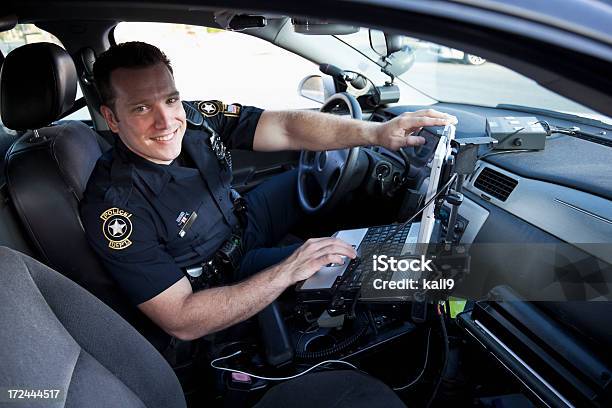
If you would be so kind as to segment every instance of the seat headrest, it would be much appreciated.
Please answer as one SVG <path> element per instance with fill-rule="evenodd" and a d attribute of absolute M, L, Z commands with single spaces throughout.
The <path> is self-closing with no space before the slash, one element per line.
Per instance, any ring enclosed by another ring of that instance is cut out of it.
<path fill-rule="evenodd" d="M 63 49 L 55 44 L 49 43 L 35 43 L 22 46 L 12 51 L 6 56 L 0 76 L 0 104 L 2 120 L 6 127 L 16 130 L 37 129 L 48 125 L 57 119 L 73 105 L 76 94 L 77 76 L 75 65 L 69 54 Z"/>

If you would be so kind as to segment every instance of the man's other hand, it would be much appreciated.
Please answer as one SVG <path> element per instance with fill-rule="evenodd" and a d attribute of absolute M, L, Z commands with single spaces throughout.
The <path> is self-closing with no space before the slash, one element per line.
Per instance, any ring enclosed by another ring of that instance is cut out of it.
<path fill-rule="evenodd" d="M 410 146 L 417 146 L 425 143 L 425 139 L 420 136 L 415 136 L 423 127 L 432 126 L 444 126 L 448 124 L 457 124 L 457 117 L 431 109 L 427 109 L 414 112 L 407 112 L 381 125 L 377 130 L 374 144 L 382 146 L 392 150 L 398 150 L 403 147 Z"/>
<path fill-rule="evenodd" d="M 357 255 L 355 249 L 347 243 L 337 238 L 314 238 L 308 240 L 284 261 L 277 265 L 277 269 L 284 278 L 289 279 L 288 286 L 308 278 L 311 276 L 323 266 L 332 263 L 343 264 L 345 261 L 342 256 L 354 259 Z"/>

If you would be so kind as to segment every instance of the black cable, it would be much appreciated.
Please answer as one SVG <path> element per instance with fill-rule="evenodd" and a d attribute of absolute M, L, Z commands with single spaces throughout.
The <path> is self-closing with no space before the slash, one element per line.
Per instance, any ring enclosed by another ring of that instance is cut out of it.
<path fill-rule="evenodd" d="M 448 363 L 449 355 L 449 341 L 445 322 L 445 318 L 443 313 L 439 313 L 439 317 L 442 334 L 443 338 L 444 346 L 444 362 L 439 376 L 435 386 L 432 394 L 426 405 L 426 408 L 429 408 L 435 399 L 439 389 L 445 371 Z"/>
<path fill-rule="evenodd" d="M 417 211 L 411 218 L 404 222 L 400 224 L 402 229 L 406 225 L 411 222 L 420 214 L 436 199 L 456 180 L 457 174 L 455 173 L 440 190 Z M 393 235 L 389 236 L 391 237 L 386 237 L 386 239 L 393 237 Z M 394 231 L 393 234 L 394 234 L 398 231 Z"/>
<path fill-rule="evenodd" d="M 378 330 L 376 326 L 376 323 L 373 317 L 372 313 L 370 309 L 368 309 L 367 314 L 368 320 L 371 326 L 374 333 L 374 336 L 377 337 L 378 335 Z"/>
<path fill-rule="evenodd" d="M 541 124 L 545 131 L 547 135 L 547 136 L 551 136 L 552 132 L 551 131 L 551 127 L 549 123 L 547 121 L 543 120 L 539 120 L 539 121 L 534 122 L 534 124 Z"/>
<path fill-rule="evenodd" d="M 384 239 L 379 242 L 374 251 L 370 251 L 372 252 L 367 255 L 369 256 L 378 251 L 385 241 L 387 241 L 394 237 L 397 232 L 403 229 L 406 225 L 410 223 L 419 215 L 449 187 L 453 183 L 457 177 L 457 174 L 453 174 L 453 175 L 441 189 L 432 197 L 411 217 L 407 220 L 399 224 L 398 228 L 391 232 Z M 362 259 L 366 257 L 362 255 Z"/>
<path fill-rule="evenodd" d="M 378 88 L 374 83 L 374 82 L 364 75 L 359 73 L 355 71 L 348 70 L 344 70 L 344 72 L 356 74 L 358 76 L 360 76 L 368 81 L 372 86 L 372 87 L 376 93 L 377 101 L 376 105 L 374 106 L 375 110 L 379 105 L 382 97 L 381 94 L 380 90 Z M 364 95 L 368 95 L 367 91 Z"/>
<path fill-rule="evenodd" d="M 323 350 L 310 352 L 306 351 L 297 351 L 295 354 L 296 358 L 303 360 L 313 360 L 324 359 L 334 355 L 346 349 L 357 342 L 368 330 L 368 325 L 366 324 L 361 330 L 343 340 L 343 341 Z"/>
<path fill-rule="evenodd" d="M 382 65 L 379 62 L 379 61 L 372 58 L 357 48 L 353 46 L 348 42 L 343 40 L 339 36 L 333 35 L 332 37 L 348 46 L 361 55 L 376 65 L 381 68 L 381 72 L 393 79 L 397 79 L 405 85 L 411 88 L 419 93 L 436 102 L 441 102 L 438 99 L 424 92 L 423 90 L 419 89 L 402 78 L 401 77 L 396 77 L 387 72 L 385 69 L 388 64 Z"/>
<path fill-rule="evenodd" d="M 504 136 L 502 139 L 498 140 L 498 144 L 500 144 L 500 145 L 506 140 L 512 136 L 513 136 L 519 133 L 524 130 L 525 130 L 525 127 L 523 127 L 516 130 L 515 131 Z"/>
<path fill-rule="evenodd" d="M 403 149 L 404 148 L 399 148 L 399 152 L 402 157 L 404 161 L 404 167 L 405 165 L 404 171 L 401 177 L 402 177 L 402 182 L 399 186 L 403 186 L 408 177 L 410 168 L 410 159 L 408 155 Z"/>

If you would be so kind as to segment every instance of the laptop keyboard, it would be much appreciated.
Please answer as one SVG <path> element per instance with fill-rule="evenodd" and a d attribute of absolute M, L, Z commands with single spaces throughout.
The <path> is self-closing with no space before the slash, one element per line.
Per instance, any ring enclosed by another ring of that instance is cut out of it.
<path fill-rule="evenodd" d="M 372 265 L 371 260 L 373 255 L 378 255 L 399 256 L 410 231 L 411 224 L 407 224 L 400 229 L 401 224 L 391 224 L 377 227 L 370 227 L 363 239 L 358 249 L 358 258 L 352 259 L 339 282 L 338 290 L 343 291 L 352 291 L 360 289 L 363 280 L 366 276 L 368 271 L 372 271 Z"/>

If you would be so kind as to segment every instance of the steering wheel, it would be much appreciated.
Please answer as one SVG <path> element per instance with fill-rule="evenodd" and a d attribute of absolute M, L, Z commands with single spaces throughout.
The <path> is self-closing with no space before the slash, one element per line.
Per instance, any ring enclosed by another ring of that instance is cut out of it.
<path fill-rule="evenodd" d="M 357 167 L 360 147 L 353 147 L 344 149 L 323 151 L 319 152 L 301 151 L 298 174 L 298 192 L 300 205 L 306 213 L 314 213 L 337 202 L 343 193 L 347 191 L 351 184 L 351 178 Z M 343 105 L 347 108 L 352 118 L 362 120 L 362 110 L 355 97 L 347 93 L 343 92 L 331 96 L 320 109 L 321 112 L 332 112 Z"/>

